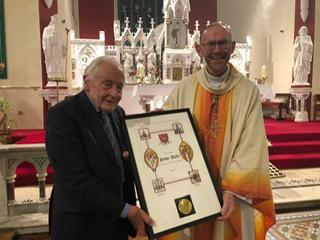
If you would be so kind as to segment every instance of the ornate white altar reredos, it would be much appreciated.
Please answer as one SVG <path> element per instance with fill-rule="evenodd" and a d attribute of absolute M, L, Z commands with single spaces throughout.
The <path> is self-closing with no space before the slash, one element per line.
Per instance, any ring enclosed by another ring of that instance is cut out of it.
<path fill-rule="evenodd" d="M 126 18 L 123 31 L 121 31 L 119 19 L 114 21 L 114 32 L 115 46 L 105 46 L 104 41 L 104 32 L 100 32 L 100 39 L 84 39 L 74 38 L 74 31 L 70 31 L 72 72 L 72 85 L 73 89 L 81 88 L 83 80 L 82 77 L 84 69 L 94 58 L 103 55 L 113 56 L 123 65 L 127 84 L 143 84 L 174 83 L 189 75 L 194 71 L 198 70 L 203 64 L 195 49 L 195 44 L 199 43 L 200 39 L 199 22 L 195 22 L 193 30 L 189 31 L 189 19 L 190 5 L 189 0 L 164 0 L 163 6 L 164 22 L 156 27 L 152 18 L 151 21 L 151 29 L 143 29 L 142 26 L 143 19 L 139 18 L 135 33 L 129 26 L 129 20 Z M 251 46 L 246 43 L 237 43 L 236 48 L 230 60 L 239 70 L 249 77 L 250 55 Z M 211 24 L 208 20 L 207 24 Z"/>
<path fill-rule="evenodd" d="M 183 77 L 190 75 L 190 71 L 192 60 L 192 51 L 188 44 L 189 40 L 189 34 L 188 30 L 190 5 L 189 0 L 182 0 L 178 1 L 168 0 L 164 2 L 163 9 L 164 19 L 165 41 L 164 45 L 165 49 L 163 55 L 163 82 L 168 83 L 182 80 Z"/>
<path fill-rule="evenodd" d="M 70 32 L 71 52 L 71 60 L 72 82 L 72 88 L 82 88 L 83 84 L 83 74 L 85 69 L 89 64 L 92 60 L 99 56 L 105 55 L 105 33 L 102 31 L 99 32 L 99 39 L 85 39 L 75 38 L 75 33 L 72 29 Z"/>
<path fill-rule="evenodd" d="M 250 68 L 250 63 L 251 46 L 246 42 L 242 42 L 244 43 L 236 43 L 236 46 L 234 51 L 229 61 L 241 72 L 247 77 L 249 78 Z"/>

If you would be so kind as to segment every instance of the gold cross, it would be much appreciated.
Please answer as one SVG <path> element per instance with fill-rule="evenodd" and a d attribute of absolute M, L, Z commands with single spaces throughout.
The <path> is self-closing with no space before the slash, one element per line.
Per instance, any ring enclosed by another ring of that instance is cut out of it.
<path fill-rule="evenodd" d="M 218 121 L 217 119 L 213 119 L 211 122 L 209 129 L 210 129 L 210 132 L 214 138 L 216 138 L 220 132 L 222 127 L 222 126 Z"/>
<path fill-rule="evenodd" d="M 218 109 L 219 99 L 219 95 L 214 95 L 212 99 L 212 103 L 211 107 L 212 111 L 210 127 L 208 128 L 211 130 L 209 130 L 213 137 L 216 138 L 218 134 L 219 134 L 222 127 L 220 123 L 218 121 Z"/>

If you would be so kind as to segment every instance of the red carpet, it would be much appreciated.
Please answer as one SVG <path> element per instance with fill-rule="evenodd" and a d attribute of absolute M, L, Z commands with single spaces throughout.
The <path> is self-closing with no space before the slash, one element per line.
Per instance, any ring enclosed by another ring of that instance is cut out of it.
<path fill-rule="evenodd" d="M 312 167 L 320 167 L 320 121 L 301 123 L 283 120 L 279 121 L 271 119 L 265 119 L 265 126 L 268 139 L 272 145 L 269 150 L 270 161 L 277 167 L 281 169 Z M 15 184 L 17 186 L 32 185 L 37 185 L 38 183 L 36 176 L 36 169 L 30 164 L 26 162 L 20 164 L 16 172 L 17 176 Z M 13 132 L 13 138 L 16 144 L 37 143 L 45 143 L 45 134 L 44 130 L 17 130 Z M 50 184 L 53 182 L 53 169 L 49 166 L 47 170 L 48 174 L 46 182 Z"/>
<path fill-rule="evenodd" d="M 14 130 L 12 134 L 13 140 L 15 144 L 25 144 L 40 143 L 44 143 L 45 141 L 45 130 L 41 129 L 31 129 L 29 130 Z"/>
<path fill-rule="evenodd" d="M 13 142 L 16 144 L 25 144 L 40 143 L 44 143 L 45 141 L 45 131 L 42 129 L 31 129 L 29 130 L 16 130 L 12 132 Z M 22 162 L 18 167 L 16 171 L 17 176 L 15 180 L 15 186 L 29 186 L 38 185 L 38 181 L 36 175 L 36 170 L 31 163 L 27 162 Z M 46 179 L 46 183 L 48 184 L 52 184 L 53 182 L 53 170 L 50 165 L 49 165 L 47 169 L 48 174 Z"/>
<path fill-rule="evenodd" d="M 268 139 L 272 145 L 269 149 L 269 157 L 271 162 L 277 167 L 281 169 L 288 168 L 295 168 L 318 167 L 320 166 L 320 121 L 301 122 L 283 121 L 284 120 L 278 121 L 270 119 L 265 119 L 265 125 Z"/>

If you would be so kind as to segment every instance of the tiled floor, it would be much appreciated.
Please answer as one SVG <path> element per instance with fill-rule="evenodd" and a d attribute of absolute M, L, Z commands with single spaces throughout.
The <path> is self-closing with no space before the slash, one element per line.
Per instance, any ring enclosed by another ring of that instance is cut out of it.
<path fill-rule="evenodd" d="M 284 212 L 295 209 L 298 210 L 302 208 L 315 208 L 320 209 L 320 168 L 306 168 L 304 169 L 299 169 L 285 170 L 281 171 L 287 176 L 280 178 L 272 179 L 271 181 L 273 188 L 273 195 L 275 204 L 278 211 Z"/>
<path fill-rule="evenodd" d="M 320 209 L 315 211 L 308 211 L 291 213 L 285 214 L 281 214 L 277 215 L 277 222 L 268 232 L 266 239 L 269 240 L 284 240 L 288 239 L 301 240 L 320 240 Z"/>
<path fill-rule="evenodd" d="M 282 171 L 286 176 L 282 178 L 272 179 L 274 199 L 278 212 L 286 212 L 288 211 L 299 212 L 305 208 L 314 208 L 312 212 L 316 211 L 320 211 L 320 168 L 312 168 L 314 169 L 284 170 Z M 22 234 L 38 232 L 47 232 L 48 228 L 47 213 L 36 213 L 34 214 L 27 214 L 16 216 L 0 217 L 0 229 L 16 229 L 18 233 Z M 38 187 L 26 187 L 24 188 L 17 188 L 15 194 L 17 202 L 26 202 L 38 198 Z M 46 190 L 47 197 L 50 197 L 51 186 L 48 186 Z M 286 217 L 286 213 L 277 214 L 277 218 L 280 219 Z M 301 215 L 310 213 L 305 210 L 305 212 L 299 213 Z M 271 238 L 269 234 L 270 239 L 274 240 L 284 238 Z M 297 213 L 289 213 L 293 216 L 297 215 Z M 279 226 L 276 227 L 279 231 Z"/>

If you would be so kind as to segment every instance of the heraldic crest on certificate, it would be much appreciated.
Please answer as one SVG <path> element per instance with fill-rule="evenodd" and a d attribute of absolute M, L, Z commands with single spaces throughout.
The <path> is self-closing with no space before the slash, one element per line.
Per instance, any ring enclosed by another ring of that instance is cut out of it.
<path fill-rule="evenodd" d="M 144 159 L 146 164 L 154 174 L 155 177 L 152 181 L 153 188 L 155 193 L 166 191 L 166 185 L 173 184 L 177 181 L 184 181 L 188 180 L 193 184 L 201 181 L 198 169 L 193 169 L 192 165 L 192 161 L 194 157 L 192 146 L 186 142 L 183 138 L 184 134 L 183 123 L 175 121 L 171 122 L 167 121 L 163 125 L 168 125 L 168 128 L 154 130 L 150 128 L 142 128 L 138 129 L 138 130 L 142 144 L 145 144 Z M 184 160 L 185 162 L 190 168 L 186 173 L 186 176 L 180 179 L 176 179 L 172 182 L 168 182 L 169 179 L 165 180 L 164 176 L 157 176 L 157 169 L 161 167 L 161 163 L 159 167 L 159 162 L 170 161 L 174 161 L 176 160 Z M 170 154 L 165 154 L 157 149 L 158 145 L 167 146 Z M 177 149 L 173 149 L 172 143 L 177 147 Z M 173 143 L 171 139 L 174 137 L 175 142 Z"/>
<path fill-rule="evenodd" d="M 196 133 L 195 128 L 189 109 L 176 110 L 132 115 L 126 117 L 126 124 L 128 132 L 128 141 L 130 148 L 131 159 L 133 166 L 140 205 L 156 222 L 155 226 L 148 228 L 148 233 L 150 238 L 158 237 L 178 230 L 219 215 L 221 207 L 221 200 L 216 191 L 217 187 L 211 176 L 208 163 L 199 143 L 199 139 Z"/>

